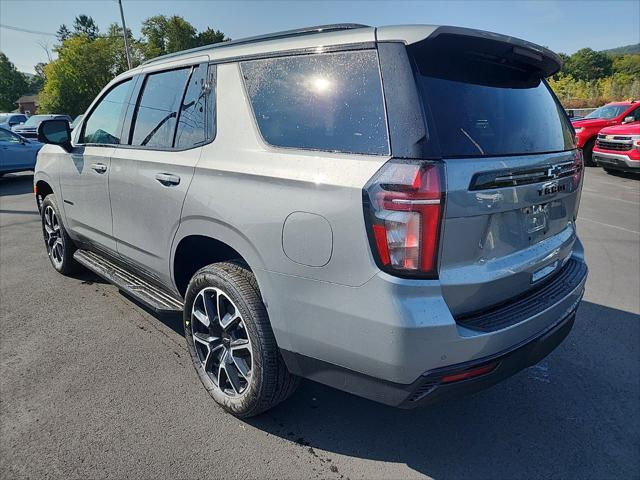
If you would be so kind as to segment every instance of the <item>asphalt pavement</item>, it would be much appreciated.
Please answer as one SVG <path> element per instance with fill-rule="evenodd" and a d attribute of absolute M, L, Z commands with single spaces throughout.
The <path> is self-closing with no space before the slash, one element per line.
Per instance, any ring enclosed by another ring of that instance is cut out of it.
<path fill-rule="evenodd" d="M 571 335 L 543 362 L 486 391 L 425 409 L 405 411 L 383 406 L 306 381 L 292 398 L 264 415 L 243 422 L 221 411 L 202 387 L 186 351 L 180 317 L 155 317 L 89 272 L 70 278 L 57 274 L 50 265 L 43 246 L 40 223 L 32 193 L 32 175 L 8 175 L 0 180 L 0 478 L 225 478 L 327 478 L 331 479 L 410 478 L 594 478 L 640 478 L 640 179 L 608 175 L 596 167 L 586 171 L 578 229 L 586 249 L 590 273 L 586 294 Z"/>

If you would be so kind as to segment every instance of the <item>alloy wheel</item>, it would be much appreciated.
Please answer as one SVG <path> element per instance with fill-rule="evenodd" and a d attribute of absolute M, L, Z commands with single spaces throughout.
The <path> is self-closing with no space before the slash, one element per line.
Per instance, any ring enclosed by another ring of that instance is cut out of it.
<path fill-rule="evenodd" d="M 195 349 L 202 367 L 212 381 L 220 391 L 229 396 L 233 397 L 243 394 L 250 386 L 253 362 L 251 344 L 245 323 L 239 310 L 230 298 L 220 289 L 213 287 L 207 287 L 199 292 L 194 302 L 191 315 L 191 332 Z"/>
<path fill-rule="evenodd" d="M 61 228 L 56 212 L 49 204 L 45 209 L 44 214 L 44 231 L 48 254 L 56 267 L 60 267 L 62 265 L 64 257 L 64 249 Z"/>

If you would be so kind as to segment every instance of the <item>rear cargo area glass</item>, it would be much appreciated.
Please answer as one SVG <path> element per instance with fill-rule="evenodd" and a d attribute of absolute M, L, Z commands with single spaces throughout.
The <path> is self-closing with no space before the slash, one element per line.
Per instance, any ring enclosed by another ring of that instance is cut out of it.
<path fill-rule="evenodd" d="M 488 55 L 482 52 L 474 52 L 472 48 L 453 48 L 449 51 L 434 50 L 427 45 L 411 50 L 416 70 L 416 75 L 425 109 L 429 118 L 428 127 L 444 158 L 513 155 L 558 152 L 573 149 L 573 131 L 563 111 L 546 84 L 535 71 L 529 71 L 521 66 L 511 64 L 495 55 Z"/>

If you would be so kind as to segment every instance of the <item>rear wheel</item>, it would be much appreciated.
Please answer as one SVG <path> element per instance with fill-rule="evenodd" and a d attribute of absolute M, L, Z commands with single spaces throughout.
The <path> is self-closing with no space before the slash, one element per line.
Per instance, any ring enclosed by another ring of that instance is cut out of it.
<path fill-rule="evenodd" d="M 204 386 L 217 403 L 230 413 L 239 417 L 250 417 L 266 411 L 287 398 L 297 388 L 298 378 L 289 373 L 280 354 L 254 275 L 246 266 L 238 262 L 224 262 L 210 265 L 199 270 L 192 279 L 187 289 L 184 310 L 184 323 L 187 345 L 197 372 Z"/>
<path fill-rule="evenodd" d="M 73 242 L 66 232 L 60 216 L 58 207 L 53 195 L 48 195 L 42 203 L 41 216 L 43 235 L 48 256 L 54 268 L 60 273 L 66 275 L 74 272 L 78 270 L 79 264 L 72 258 L 76 248 Z"/>
<path fill-rule="evenodd" d="M 584 162 L 585 166 L 590 166 L 588 167 L 596 166 L 596 164 L 593 160 L 593 149 L 595 145 L 595 137 L 586 142 L 583 148 L 583 154 Z"/>

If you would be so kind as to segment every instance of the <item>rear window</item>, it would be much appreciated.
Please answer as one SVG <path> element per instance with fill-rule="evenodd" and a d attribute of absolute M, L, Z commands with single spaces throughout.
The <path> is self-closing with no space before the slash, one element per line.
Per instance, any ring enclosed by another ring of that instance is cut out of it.
<path fill-rule="evenodd" d="M 573 130 L 563 111 L 546 84 L 536 74 L 518 66 L 501 63 L 499 59 L 457 51 L 437 53 L 427 47 L 413 49 L 412 53 L 417 72 L 417 77 L 425 109 L 431 116 L 429 128 L 439 145 L 442 157 L 473 157 L 545 153 L 574 149 Z"/>
<path fill-rule="evenodd" d="M 265 141 L 273 146 L 369 154 L 389 154 L 388 138 L 377 54 L 372 50 L 306 55 L 249 61 L 240 64 L 246 87 L 259 129 Z"/>

